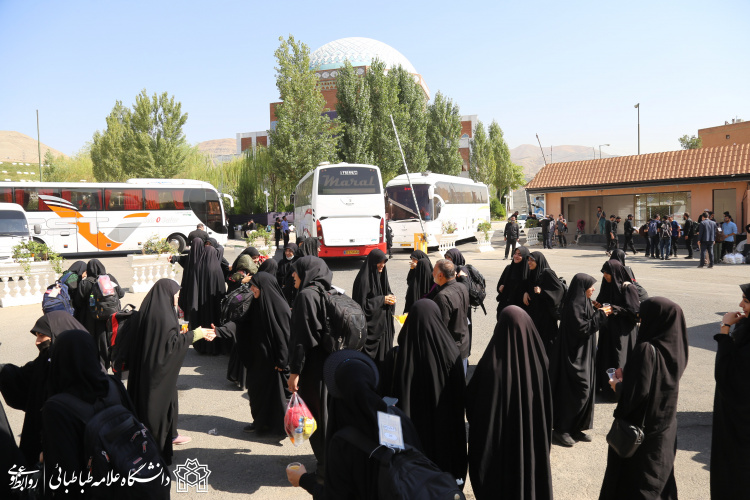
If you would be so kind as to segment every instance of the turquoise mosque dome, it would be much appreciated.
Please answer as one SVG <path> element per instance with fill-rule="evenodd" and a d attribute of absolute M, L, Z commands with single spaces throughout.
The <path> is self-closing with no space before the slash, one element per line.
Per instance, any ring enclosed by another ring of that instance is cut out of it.
<path fill-rule="evenodd" d="M 384 62 L 387 68 L 392 69 L 401 65 L 408 73 L 417 74 L 416 70 L 409 60 L 397 50 L 382 42 L 370 38 L 358 37 L 349 37 L 332 41 L 320 47 L 311 54 L 310 63 L 310 69 L 329 70 L 341 68 L 347 59 L 352 66 L 371 66 L 372 61 L 376 58 Z"/>

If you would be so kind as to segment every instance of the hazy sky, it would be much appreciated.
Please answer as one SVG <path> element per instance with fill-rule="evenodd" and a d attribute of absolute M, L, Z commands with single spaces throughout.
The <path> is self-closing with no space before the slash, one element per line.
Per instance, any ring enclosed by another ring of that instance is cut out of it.
<path fill-rule="evenodd" d="M 354 36 L 374 38 L 390 45 L 404 54 L 424 77 L 433 95 L 439 90 L 459 104 L 462 114 L 476 114 L 487 126 L 494 118 L 502 127 L 510 147 L 536 143 L 535 132 L 546 146 L 612 144 L 605 153 L 625 155 L 637 153 L 637 112 L 633 104 L 641 103 L 641 153 L 679 150 L 677 138 L 737 117 L 750 120 L 750 57 L 748 35 L 750 4 L 747 0 L 602 2 L 598 1 L 377 2 L 301 1 L 158 1 L 0 0 L 0 130 L 14 130 L 36 138 L 36 109 L 40 113 L 41 141 L 69 155 L 80 149 L 105 122 L 117 99 L 130 107 L 141 90 L 174 95 L 189 115 L 185 130 L 189 143 L 235 137 L 235 133 L 263 130 L 269 127 L 269 103 L 278 99 L 274 78 L 274 55 L 279 36 L 293 35 L 314 50 L 332 40 Z"/>

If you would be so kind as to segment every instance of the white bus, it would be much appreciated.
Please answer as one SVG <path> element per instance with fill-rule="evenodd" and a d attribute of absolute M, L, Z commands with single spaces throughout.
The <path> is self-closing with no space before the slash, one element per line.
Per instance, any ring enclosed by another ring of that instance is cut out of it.
<path fill-rule="evenodd" d="M 319 257 L 352 257 L 365 256 L 376 248 L 386 251 L 385 230 L 385 207 L 380 169 L 376 166 L 368 165 L 341 163 L 332 165 L 326 162 L 321 164 L 302 178 L 296 187 L 294 201 L 295 208 L 294 219 L 298 237 L 317 237 L 320 244 Z"/>
<path fill-rule="evenodd" d="M 455 224 L 458 240 L 467 239 L 475 236 L 479 222 L 490 221 L 489 193 L 486 185 L 466 178 L 423 172 L 410 175 L 413 188 L 413 193 L 405 174 L 396 177 L 387 183 L 386 192 L 390 225 L 393 235 L 393 247 L 413 247 L 415 233 L 422 233 L 419 215 L 423 221 L 428 247 L 438 246 L 436 235 L 441 235 L 443 224 Z M 415 195 L 417 202 L 416 208 L 414 201 Z"/>
<path fill-rule="evenodd" d="M 131 179 L 124 183 L 0 182 L 0 202 L 12 202 L 22 206 L 27 214 L 29 224 L 41 226 L 41 232 L 34 235 L 34 239 L 46 244 L 54 251 L 61 254 L 139 251 L 146 240 L 155 235 L 175 242 L 181 252 L 187 244 L 186 237 L 201 221 L 210 235 L 223 245 L 227 240 L 224 211 L 218 191 L 209 184 L 201 181 L 174 179 Z"/>

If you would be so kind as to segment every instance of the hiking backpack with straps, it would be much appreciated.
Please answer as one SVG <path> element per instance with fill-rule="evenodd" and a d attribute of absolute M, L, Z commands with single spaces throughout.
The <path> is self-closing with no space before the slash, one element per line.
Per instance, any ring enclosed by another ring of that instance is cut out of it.
<path fill-rule="evenodd" d="M 169 470 L 161 455 L 161 450 L 148 430 L 129 409 L 122 405 L 120 390 L 112 379 L 108 379 L 109 387 L 108 394 L 91 405 L 68 393 L 61 393 L 52 397 L 62 402 L 85 426 L 83 441 L 83 449 L 86 462 L 85 469 L 82 473 L 88 472 L 95 482 L 117 473 L 126 483 L 112 489 L 106 487 L 104 482 L 99 490 L 92 489 L 94 498 L 141 498 L 145 499 L 163 497 L 163 490 L 168 487 L 170 481 Z"/>
<path fill-rule="evenodd" d="M 435 499 L 456 500 L 466 499 L 464 495 L 458 486 L 455 478 L 449 473 L 441 470 L 420 451 L 406 444 L 404 450 L 396 450 L 380 445 L 366 437 L 363 433 L 353 427 L 349 426 L 336 433 L 335 437 L 344 439 L 364 452 L 373 460 L 378 461 L 377 498 L 385 500 L 431 500 Z M 392 407 L 388 407 L 388 413 L 394 414 Z"/>
<path fill-rule="evenodd" d="M 483 276 L 473 265 L 460 266 L 466 272 L 463 282 L 467 287 L 469 292 L 469 301 L 471 306 L 476 310 L 477 307 L 481 307 L 486 316 L 487 313 L 484 305 L 484 301 L 486 297 L 486 284 Z"/>
<path fill-rule="evenodd" d="M 107 320 L 107 333 L 109 357 L 112 369 L 114 373 L 120 373 L 129 369 L 128 363 L 129 349 L 134 333 L 138 326 L 139 314 L 134 305 L 128 303 L 122 310 L 115 313 Z"/>
<path fill-rule="evenodd" d="M 62 275 L 60 279 L 55 281 L 55 283 L 47 287 L 42 299 L 42 306 L 44 314 L 54 311 L 62 310 L 67 312 L 73 316 L 74 310 L 70 296 L 67 282 L 71 276 L 76 273 L 68 272 Z"/>
<path fill-rule="evenodd" d="M 324 332 L 322 338 L 322 344 L 327 353 L 331 353 L 345 349 L 360 351 L 364 348 L 367 335 L 367 322 L 365 314 L 359 304 L 350 297 L 334 289 L 324 290 L 322 286 L 315 284 L 314 286 L 322 298 L 325 316 Z"/>
<path fill-rule="evenodd" d="M 92 282 L 91 295 L 89 298 L 89 308 L 92 314 L 95 319 L 105 321 L 111 317 L 114 313 L 120 310 L 120 302 L 115 285 L 108 274 L 103 274 L 95 278 L 85 278 Z"/>
<path fill-rule="evenodd" d="M 248 311 L 254 297 L 249 283 L 242 283 L 239 287 L 228 293 L 221 302 L 220 326 L 230 322 L 235 322 L 241 319 Z"/>

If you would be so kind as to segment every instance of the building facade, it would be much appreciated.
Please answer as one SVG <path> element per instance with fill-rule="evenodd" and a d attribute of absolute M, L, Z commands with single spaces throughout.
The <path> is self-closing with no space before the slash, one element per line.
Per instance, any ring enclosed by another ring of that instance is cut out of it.
<path fill-rule="evenodd" d="M 733 119 L 731 123 L 725 121 L 725 125 L 707 128 L 698 130 L 698 136 L 702 139 L 702 148 L 722 146 L 737 144 L 750 144 L 750 123 L 739 119 Z"/>

